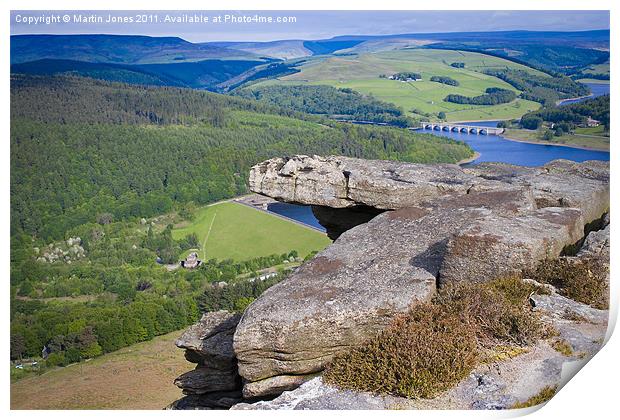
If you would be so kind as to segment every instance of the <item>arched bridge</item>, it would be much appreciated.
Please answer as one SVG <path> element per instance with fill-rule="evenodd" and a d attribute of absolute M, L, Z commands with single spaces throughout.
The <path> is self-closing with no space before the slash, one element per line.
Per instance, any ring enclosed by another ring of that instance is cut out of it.
<path fill-rule="evenodd" d="M 427 130 L 444 131 L 478 134 L 484 135 L 491 134 L 498 135 L 504 132 L 504 128 L 497 128 L 481 126 L 469 125 L 454 123 L 441 123 L 421 122 L 420 127 Z"/>

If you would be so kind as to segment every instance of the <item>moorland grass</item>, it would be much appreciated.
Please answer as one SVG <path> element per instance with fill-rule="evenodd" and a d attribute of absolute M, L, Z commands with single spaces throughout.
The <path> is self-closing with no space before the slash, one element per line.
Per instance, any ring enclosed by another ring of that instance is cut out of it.
<path fill-rule="evenodd" d="M 550 284 L 556 287 L 559 293 L 573 300 L 590 305 L 599 309 L 607 309 L 609 305 L 609 286 L 606 279 L 607 269 L 605 262 L 598 258 L 571 258 L 562 257 L 544 261 L 538 265 L 536 269 L 527 275 L 539 282 Z"/>

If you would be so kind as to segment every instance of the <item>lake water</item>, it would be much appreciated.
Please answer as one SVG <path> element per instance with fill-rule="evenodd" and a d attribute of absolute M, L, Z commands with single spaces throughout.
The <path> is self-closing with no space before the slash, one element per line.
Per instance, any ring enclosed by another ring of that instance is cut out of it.
<path fill-rule="evenodd" d="M 603 160 L 608 161 L 610 157 L 609 152 L 585 150 L 561 146 L 523 143 L 508 140 L 496 135 L 482 135 L 421 129 L 420 132 L 447 137 L 465 142 L 481 156 L 469 165 L 481 162 L 502 162 L 525 166 L 539 166 L 556 159 L 565 159 L 580 162 L 587 160 Z M 324 230 L 313 215 L 310 207 L 281 203 L 269 204 L 268 210 L 318 228 Z M 573 103 L 609 93 L 609 84 L 587 84 L 592 91 L 592 95 L 588 98 L 565 101 L 561 104 Z M 476 121 L 468 124 L 479 126 L 492 127 L 497 127 L 497 121 Z"/>
<path fill-rule="evenodd" d="M 423 129 L 421 132 L 447 137 L 465 142 L 481 155 L 472 164 L 483 162 L 502 162 L 525 166 L 539 166 L 556 159 L 566 159 L 581 162 L 587 160 L 609 160 L 609 152 L 585 150 L 561 146 L 523 143 L 507 140 L 500 136 L 438 131 Z M 471 122 L 472 125 L 496 127 L 497 122 L 485 121 Z"/>
<path fill-rule="evenodd" d="M 324 232 L 325 232 L 325 228 L 323 228 L 313 214 L 310 206 L 306 206 L 284 203 L 278 202 L 276 203 L 272 203 L 268 205 L 268 211 L 296 220 L 307 225 L 315 227 Z"/>
<path fill-rule="evenodd" d="M 610 83 L 585 83 L 591 90 L 592 94 L 588 96 L 583 98 L 573 99 L 569 99 L 561 101 L 559 105 L 568 105 L 568 104 L 581 102 L 585 100 L 610 93 Z"/>

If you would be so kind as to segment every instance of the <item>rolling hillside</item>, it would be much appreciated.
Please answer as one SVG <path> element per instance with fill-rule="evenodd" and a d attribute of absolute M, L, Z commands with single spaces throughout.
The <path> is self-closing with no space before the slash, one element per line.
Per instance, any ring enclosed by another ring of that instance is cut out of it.
<path fill-rule="evenodd" d="M 301 40 L 284 40 L 280 41 L 260 42 L 224 42 L 206 43 L 206 45 L 210 45 L 218 47 L 230 48 L 235 50 L 244 51 L 262 56 L 271 57 L 281 59 L 291 59 L 305 57 L 312 55 L 314 52 L 304 46 L 305 42 Z"/>
<path fill-rule="evenodd" d="M 497 78 L 481 73 L 486 70 L 499 69 L 525 70 L 542 76 L 541 72 L 501 58 L 471 52 L 412 49 L 368 54 L 340 56 L 311 60 L 300 67 L 301 72 L 280 78 L 275 81 L 268 81 L 263 84 L 281 83 L 329 85 L 340 88 L 349 88 L 401 107 L 410 115 L 420 118 L 433 118 L 440 112 L 444 112 L 449 121 L 516 118 L 540 106 L 535 102 L 519 99 L 507 104 L 487 106 L 463 105 L 442 101 L 449 94 L 458 94 L 466 96 L 474 96 L 483 94 L 487 88 L 496 87 L 515 90 L 511 85 Z M 380 76 L 389 76 L 399 72 L 419 72 L 422 76 L 422 80 L 413 82 L 403 82 Z M 447 76 L 458 81 L 460 86 L 450 86 L 428 80 L 433 76 Z M 465 63 L 465 68 L 456 68 L 450 65 L 454 62 Z"/>

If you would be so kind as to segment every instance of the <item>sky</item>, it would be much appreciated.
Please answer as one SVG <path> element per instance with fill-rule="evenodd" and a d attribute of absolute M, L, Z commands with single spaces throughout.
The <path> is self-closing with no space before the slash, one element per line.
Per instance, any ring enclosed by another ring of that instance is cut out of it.
<path fill-rule="evenodd" d="M 341 35 L 382 35 L 407 33 L 455 32 L 514 30 L 572 31 L 610 28 L 609 11 L 355 11 L 161 11 L 11 11 L 11 34 L 124 34 L 158 36 L 177 36 L 192 42 L 231 41 L 265 41 L 287 39 L 323 39 Z M 256 16 L 264 18 L 295 17 L 294 22 L 238 22 L 243 18 L 250 18 Z M 215 17 L 220 16 L 224 19 L 226 15 L 237 17 L 237 22 L 228 21 L 216 22 Z M 187 18 L 197 18 L 200 22 L 188 22 Z M 147 22 L 136 22 L 141 19 Z"/>

